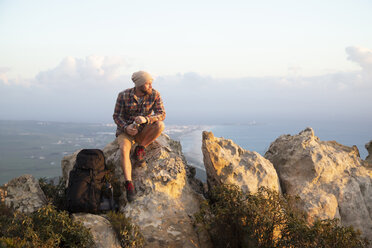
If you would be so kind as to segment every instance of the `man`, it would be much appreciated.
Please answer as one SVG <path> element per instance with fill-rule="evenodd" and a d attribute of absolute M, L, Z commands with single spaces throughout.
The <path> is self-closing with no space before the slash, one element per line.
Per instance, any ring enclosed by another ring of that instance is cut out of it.
<path fill-rule="evenodd" d="M 136 192 L 132 180 L 132 166 L 130 156 L 131 147 L 136 143 L 138 144 L 134 151 L 133 158 L 136 164 L 144 165 L 145 148 L 150 144 L 158 137 L 164 129 L 163 121 L 166 115 L 160 95 L 158 91 L 152 89 L 152 83 L 153 79 L 149 73 L 142 71 L 134 72 L 131 78 L 136 87 L 127 89 L 119 93 L 116 103 L 113 118 L 117 126 L 116 136 L 120 146 L 121 156 L 121 166 L 123 170 L 126 182 L 125 185 L 127 193 L 127 198 L 130 203 L 135 199 Z"/>

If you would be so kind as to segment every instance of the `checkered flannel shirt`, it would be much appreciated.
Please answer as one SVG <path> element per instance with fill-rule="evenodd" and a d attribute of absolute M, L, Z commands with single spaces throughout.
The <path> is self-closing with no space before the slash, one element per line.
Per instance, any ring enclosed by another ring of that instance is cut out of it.
<path fill-rule="evenodd" d="M 140 116 L 144 116 L 147 120 L 148 125 L 157 121 L 163 121 L 166 115 L 161 97 L 159 92 L 153 89 L 151 95 L 145 95 L 141 104 L 138 103 L 137 97 L 135 94 L 135 88 L 130 88 L 119 93 L 117 99 L 113 116 L 113 118 L 117 126 L 116 136 L 124 132 L 126 127 L 134 122 L 135 117 Z"/>

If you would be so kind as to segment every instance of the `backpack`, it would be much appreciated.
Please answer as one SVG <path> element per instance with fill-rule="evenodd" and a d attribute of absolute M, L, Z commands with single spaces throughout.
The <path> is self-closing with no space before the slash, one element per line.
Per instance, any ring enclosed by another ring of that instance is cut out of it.
<path fill-rule="evenodd" d="M 102 187 L 106 184 L 105 176 L 107 172 L 104 154 L 100 149 L 82 149 L 77 155 L 76 162 L 72 171 L 70 171 L 68 188 L 66 192 L 67 200 L 67 210 L 72 213 L 81 212 L 98 213 L 100 209 Z"/>

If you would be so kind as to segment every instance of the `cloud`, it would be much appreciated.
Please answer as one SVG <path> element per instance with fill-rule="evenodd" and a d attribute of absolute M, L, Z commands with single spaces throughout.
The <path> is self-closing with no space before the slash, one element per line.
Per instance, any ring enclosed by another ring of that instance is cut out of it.
<path fill-rule="evenodd" d="M 32 84 L 33 79 L 25 79 L 20 77 L 10 78 L 8 77 L 7 73 L 11 71 L 11 68 L 7 67 L 0 67 L 0 85 L 2 84 L 7 86 L 16 85 L 23 87 L 30 87 Z"/>
<path fill-rule="evenodd" d="M 347 54 L 349 55 L 348 58 L 350 60 L 357 63 L 365 70 L 367 70 L 372 71 L 372 50 L 370 49 L 359 47 L 347 47 L 346 50 Z"/>
<path fill-rule="evenodd" d="M 368 83 L 372 83 L 372 50 L 367 48 L 351 46 L 352 47 L 348 47 L 345 49 L 348 56 L 348 60 L 352 61 L 358 64 L 362 69 L 361 74 L 360 72 L 359 77 L 365 81 L 368 81 Z"/>
<path fill-rule="evenodd" d="M 192 72 L 158 76 L 154 82 L 153 87 L 161 93 L 167 112 L 167 121 L 175 123 L 204 123 L 202 124 L 248 122 L 265 118 L 271 118 L 275 120 L 288 118 L 313 119 L 330 118 L 335 115 L 341 118 L 362 120 L 370 117 L 366 117 L 366 113 L 370 112 L 372 89 L 366 81 L 370 66 L 370 50 L 352 47 L 347 49 L 349 59 L 359 64 L 363 70 L 348 73 L 342 72 L 310 77 L 301 76 L 299 68 L 290 68 L 290 74 L 284 77 L 255 77 L 233 78 L 217 78 Z M 112 122 L 112 115 L 117 94 L 126 88 L 133 87 L 128 69 L 130 67 L 123 58 L 117 57 L 90 56 L 83 59 L 79 58 L 67 57 L 56 67 L 39 73 L 35 78 L 28 80 L 16 80 L 5 77 L 9 68 L 2 68 L 0 72 L 2 84 L 0 82 L 0 119 L 34 119 L 64 121 L 95 122 Z M 22 87 L 27 81 L 31 87 Z"/>
<path fill-rule="evenodd" d="M 116 80 L 122 74 L 121 69 L 125 68 L 129 66 L 122 57 L 108 56 L 99 56 L 93 55 L 82 59 L 78 58 L 68 57 L 64 58 L 58 66 L 52 69 L 40 72 L 35 78 L 35 82 L 40 85 L 53 85 L 62 87 L 78 85 L 90 85 L 90 86 L 106 84 Z"/>
<path fill-rule="evenodd" d="M 113 108 L 118 92 L 133 85 L 129 76 L 124 74 L 126 69 L 130 67 L 122 57 L 96 56 L 89 56 L 85 58 L 80 58 L 66 57 L 54 68 L 40 72 L 33 78 L 25 80 L 23 79 L 8 79 L 4 73 L 8 70 L 2 69 L 2 77 L 6 80 L 0 80 L 0 119 L 32 119 L 66 121 L 93 122 L 108 121 L 112 120 L 112 116 Z"/>
<path fill-rule="evenodd" d="M 0 67 L 0 82 L 2 82 L 4 84 L 9 84 L 8 78 L 6 74 L 10 71 L 10 68 L 6 67 Z"/>

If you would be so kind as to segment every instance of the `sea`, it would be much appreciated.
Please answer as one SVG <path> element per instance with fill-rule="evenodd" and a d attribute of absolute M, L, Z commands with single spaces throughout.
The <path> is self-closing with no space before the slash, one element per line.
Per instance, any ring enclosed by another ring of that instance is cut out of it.
<path fill-rule="evenodd" d="M 116 124 L 112 123 L 72 123 L 41 121 L 28 121 L 0 120 L 0 186 L 13 178 L 26 174 L 31 174 L 37 178 L 43 177 L 52 178 L 61 176 L 61 161 L 63 157 L 83 148 L 102 148 L 115 139 Z M 206 178 L 201 148 L 202 142 L 202 131 L 212 132 L 215 136 L 230 139 L 246 150 L 255 151 L 264 155 L 271 143 L 281 135 L 287 134 L 294 135 L 309 127 L 313 128 L 316 136 L 325 141 L 334 140 L 344 145 L 350 146 L 357 145 L 362 159 L 369 155 L 364 145 L 372 139 L 372 123 L 353 121 L 268 121 L 264 122 L 250 121 L 251 122 L 236 124 L 201 125 L 166 124 L 165 133 L 175 140 L 180 141 L 183 152 L 189 165 L 196 167 L 198 178 L 205 182 Z"/>

